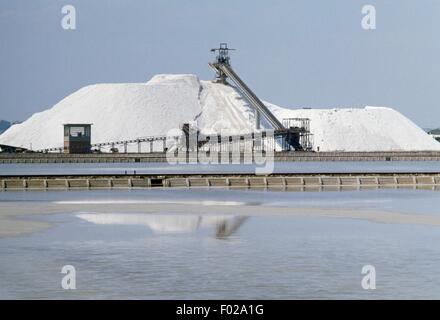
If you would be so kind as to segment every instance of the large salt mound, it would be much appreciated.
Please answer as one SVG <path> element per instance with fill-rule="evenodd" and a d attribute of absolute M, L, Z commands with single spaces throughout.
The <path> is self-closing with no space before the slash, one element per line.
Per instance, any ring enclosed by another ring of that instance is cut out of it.
<path fill-rule="evenodd" d="M 48 110 L 35 114 L 23 123 L 14 125 L 0 136 L 0 144 L 19 146 L 36 150 L 63 146 L 63 123 L 92 123 L 92 143 L 127 140 L 153 135 L 165 135 L 172 129 L 179 128 L 182 123 L 195 121 L 200 129 L 206 133 L 228 130 L 232 132 L 249 132 L 253 128 L 254 112 L 233 87 L 200 80 L 194 75 L 157 75 L 145 84 L 98 84 L 85 87 L 73 93 Z M 286 109 L 267 103 L 278 118 L 307 117 L 311 119 L 311 130 L 314 135 L 314 145 L 321 151 L 341 150 L 350 151 L 429 150 L 440 150 L 440 144 L 404 116 L 390 108 L 369 107 L 358 109 Z"/>
<path fill-rule="evenodd" d="M 440 150 L 440 144 L 423 130 L 403 115 L 391 108 L 383 107 L 348 108 L 332 109 L 301 109 L 291 110 L 282 108 L 268 104 L 268 106 L 279 119 L 297 117 L 310 119 L 310 130 L 313 134 L 313 145 L 315 150 L 326 151 L 420 151 Z"/>

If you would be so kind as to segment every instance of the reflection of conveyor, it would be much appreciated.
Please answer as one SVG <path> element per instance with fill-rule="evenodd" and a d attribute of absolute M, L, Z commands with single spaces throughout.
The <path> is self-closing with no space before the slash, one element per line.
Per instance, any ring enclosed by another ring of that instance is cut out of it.
<path fill-rule="evenodd" d="M 300 137 L 309 133 L 305 127 L 285 127 L 272 113 L 244 82 L 231 67 L 230 62 L 229 51 L 234 49 L 228 48 L 226 43 L 221 43 L 219 48 L 210 49 L 213 52 L 218 52 L 215 62 L 208 64 L 216 73 L 216 81 L 222 83 L 226 84 L 226 78 L 231 79 L 235 84 L 243 96 L 256 110 L 256 129 L 260 129 L 260 115 L 263 115 L 273 128 L 275 130 L 275 134 L 282 135 L 286 144 L 292 147 L 296 150 L 302 150 L 308 148 L 300 144 Z"/>
<path fill-rule="evenodd" d="M 223 239 L 227 238 L 236 232 L 244 223 L 248 218 L 249 217 L 243 216 L 236 216 L 229 220 L 225 219 L 221 220 L 217 223 L 216 228 L 216 237 L 220 239 Z"/>

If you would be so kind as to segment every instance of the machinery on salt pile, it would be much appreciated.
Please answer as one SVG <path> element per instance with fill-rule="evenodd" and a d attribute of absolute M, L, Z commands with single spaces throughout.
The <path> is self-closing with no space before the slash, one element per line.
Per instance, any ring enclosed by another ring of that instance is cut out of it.
<path fill-rule="evenodd" d="M 182 147 L 189 149 L 190 134 L 197 134 L 197 150 L 202 150 L 208 146 L 212 148 L 224 150 L 225 144 L 228 150 L 232 150 L 238 145 L 239 152 L 248 152 L 252 150 L 260 150 L 287 151 L 291 150 L 300 151 L 312 151 L 312 135 L 310 131 L 310 118 L 291 118 L 285 119 L 281 122 L 264 104 L 231 67 L 229 52 L 234 49 L 228 48 L 227 43 L 221 43 L 219 47 L 210 50 L 216 54 L 215 61 L 208 64 L 216 73 L 215 82 L 229 85 L 228 79 L 232 81 L 241 95 L 255 110 L 255 130 L 246 135 L 229 136 L 226 142 L 221 135 L 217 135 L 213 141 L 211 137 L 204 137 L 197 128 L 188 123 L 182 124 L 182 136 L 171 137 L 167 136 L 158 136 L 140 137 L 122 141 L 113 141 L 90 144 L 90 128 L 88 128 L 88 134 L 83 137 L 88 139 L 88 149 L 80 148 L 73 149 L 69 146 L 46 149 L 36 151 L 45 153 L 52 152 L 79 153 L 100 152 L 104 149 L 114 153 L 119 152 L 128 153 L 128 145 L 137 145 L 137 153 L 166 152 L 170 138 L 175 145 L 180 138 L 184 137 L 186 142 Z M 265 118 L 272 129 L 261 129 L 261 117 Z M 251 144 L 243 143 L 250 138 Z M 78 124 L 75 126 L 88 126 Z"/>
<path fill-rule="evenodd" d="M 256 112 L 256 124 L 255 129 L 260 130 L 261 118 L 262 114 L 273 128 L 275 139 L 281 138 L 282 142 L 282 149 L 287 150 L 291 149 L 298 150 L 304 150 L 308 151 L 312 149 L 310 126 L 310 120 L 307 118 L 294 118 L 284 119 L 282 124 L 255 94 L 245 83 L 231 67 L 230 60 L 229 51 L 234 50 L 228 47 L 226 43 L 221 43 L 219 48 L 212 48 L 211 52 L 217 53 L 215 61 L 208 64 L 216 72 L 216 82 L 228 84 L 227 80 L 228 78 L 233 81 L 237 88 L 250 105 L 254 107 Z"/>
<path fill-rule="evenodd" d="M 214 70 L 216 75 L 215 82 L 226 85 L 230 85 L 226 79 L 230 79 L 235 85 L 242 97 L 254 108 L 256 116 L 255 127 L 255 131 L 247 135 L 230 136 L 228 144 L 238 144 L 238 149 L 243 152 L 250 151 L 243 147 L 243 142 L 250 137 L 252 143 L 250 149 L 270 149 L 280 151 L 296 150 L 297 151 L 312 151 L 312 135 L 310 132 L 310 119 L 306 118 L 292 118 L 284 119 L 281 123 L 256 95 L 245 83 L 231 67 L 230 60 L 229 51 L 234 50 L 228 47 L 226 43 L 221 43 L 219 48 L 214 48 L 210 51 L 217 54 L 214 62 L 207 64 Z M 185 136 L 186 146 L 188 150 L 191 131 L 196 131 L 198 144 L 197 148 L 203 150 L 204 145 L 211 141 L 210 147 L 213 148 L 211 137 L 205 138 L 193 127 L 186 122 L 181 129 Z M 266 139 L 270 136 L 267 130 L 261 130 L 261 117 L 262 115 L 273 128 L 273 139 Z M 221 149 L 221 145 L 225 143 L 222 139 L 222 135 L 218 135 L 213 143 Z M 255 140 L 260 139 L 264 140 L 265 148 Z"/>

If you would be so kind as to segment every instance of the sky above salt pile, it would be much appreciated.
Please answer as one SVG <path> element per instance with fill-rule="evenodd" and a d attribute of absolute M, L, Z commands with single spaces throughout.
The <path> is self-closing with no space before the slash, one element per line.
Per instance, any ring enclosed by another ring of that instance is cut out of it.
<path fill-rule="evenodd" d="M 391 1 L 354 0 L 316 1 L 280 1 L 133 0 L 129 1 L 51 0 L 0 0 L 0 119 L 23 121 L 34 113 L 47 109 L 72 92 L 88 84 L 107 82 L 145 82 L 157 73 L 195 73 L 202 79 L 212 79 L 213 74 L 206 64 L 213 58 L 209 50 L 222 41 L 239 50 L 233 53 L 232 65 L 260 98 L 285 107 L 341 107 L 370 105 L 389 106 L 401 112 L 422 127 L 440 127 L 440 37 L 440 1 L 434 0 L 413 1 L 409 0 Z M 66 3 L 76 7 L 77 30 L 64 30 L 61 26 L 61 9 Z M 365 30 L 361 28 L 362 7 L 367 4 L 374 5 L 377 13 L 375 30 Z"/>

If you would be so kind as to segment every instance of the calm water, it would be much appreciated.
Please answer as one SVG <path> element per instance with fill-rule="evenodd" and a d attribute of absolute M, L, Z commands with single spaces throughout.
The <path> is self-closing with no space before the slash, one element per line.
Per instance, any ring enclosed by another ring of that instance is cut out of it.
<path fill-rule="evenodd" d="M 360 219 L 296 216 L 273 214 L 273 209 L 281 206 L 316 210 L 333 208 L 360 210 L 375 210 L 421 215 L 440 216 L 440 192 L 416 190 L 385 190 L 330 192 L 278 192 L 211 190 L 132 190 L 127 191 L 0 192 L 0 204 L 24 203 L 47 204 L 63 201 L 107 203 L 126 202 L 145 206 L 149 203 L 164 204 L 174 202 L 183 205 L 203 200 L 199 207 L 208 209 L 202 214 L 178 214 L 165 210 L 150 214 L 126 212 L 97 213 L 78 209 L 78 212 L 36 216 L 31 218 L 51 222 L 52 228 L 30 235 L 0 239 L 0 298 L 85 298 L 173 299 L 220 298 L 239 299 L 342 298 L 440 298 L 440 226 L 372 222 Z M 378 289 L 368 292 L 361 287 L 361 268 L 367 264 L 375 265 Z M 61 267 L 68 264 L 73 265 L 77 273 L 77 290 L 61 290 Z M 211 214 L 207 202 L 236 208 L 233 214 Z M 243 203 L 268 209 L 263 215 L 243 215 Z"/>
<path fill-rule="evenodd" d="M 0 164 L 0 175 L 7 175 L 70 174 L 122 174 L 126 172 L 130 173 L 151 174 L 194 173 L 254 173 L 256 165 L 225 165 L 219 164 L 215 165 L 202 165 L 188 164 L 170 165 L 166 163 L 87 163 L 85 164 Z M 440 172 L 440 162 L 436 161 L 344 161 L 331 161 L 327 162 L 275 162 L 274 173 L 281 173 L 337 172 Z"/>

